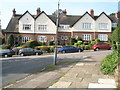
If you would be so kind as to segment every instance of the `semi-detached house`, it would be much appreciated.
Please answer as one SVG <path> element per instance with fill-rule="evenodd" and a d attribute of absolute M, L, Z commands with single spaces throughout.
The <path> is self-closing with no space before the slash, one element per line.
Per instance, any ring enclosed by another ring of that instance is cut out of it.
<path fill-rule="evenodd" d="M 97 38 L 103 41 L 107 41 L 109 36 L 113 35 L 112 34 L 112 32 L 117 25 L 118 20 L 117 15 L 115 16 L 110 16 L 103 12 L 98 16 L 95 16 L 94 13 L 94 9 L 90 10 L 90 13 L 86 12 L 85 13 L 84 15 L 67 15 L 67 11 L 65 9 L 64 14 L 63 14 L 59 16 L 59 24 L 58 37 L 60 44 L 64 44 L 64 43 L 68 44 L 71 36 L 72 37 L 78 38 L 79 37 L 83 39 L 84 40 L 88 41 L 93 39 L 97 39 Z M 37 9 L 37 14 L 35 15 L 33 15 L 27 11 L 23 14 L 16 14 L 15 8 L 13 11 L 13 15 L 6 29 L 5 34 L 6 38 L 11 34 L 15 35 L 16 37 L 16 44 L 22 42 L 20 43 L 24 43 L 29 40 L 36 40 L 40 42 L 44 42 L 53 41 L 55 40 L 56 30 L 56 15 L 47 15 L 43 10 L 41 13 L 40 8 Z M 17 39 L 20 37 L 21 37 L 19 40 Z"/>

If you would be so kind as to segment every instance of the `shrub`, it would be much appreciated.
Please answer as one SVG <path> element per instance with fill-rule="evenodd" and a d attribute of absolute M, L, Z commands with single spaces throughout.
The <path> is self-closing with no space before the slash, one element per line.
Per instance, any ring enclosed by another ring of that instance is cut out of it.
<path fill-rule="evenodd" d="M 91 46 L 89 45 L 85 45 L 84 48 L 86 50 L 90 50 L 91 48 Z"/>
<path fill-rule="evenodd" d="M 10 49 L 11 47 L 12 46 L 8 45 L 3 44 L 2 46 L 1 44 L 1 48 L 4 49 Z"/>
<path fill-rule="evenodd" d="M 100 42 L 100 39 L 95 39 L 95 42 L 98 43 Z"/>
<path fill-rule="evenodd" d="M 48 45 L 54 45 L 54 41 L 50 41 L 49 40 Z"/>
<path fill-rule="evenodd" d="M 74 43 L 74 46 L 77 47 L 78 45 L 78 43 Z"/>
<path fill-rule="evenodd" d="M 86 41 L 84 41 L 84 45 L 88 45 L 89 43 Z"/>
<path fill-rule="evenodd" d="M 84 42 L 82 41 L 77 41 L 77 44 L 80 45 Z"/>
<path fill-rule="evenodd" d="M 52 47 L 54 46 L 50 47 L 50 52 L 54 52 L 54 47 Z"/>
<path fill-rule="evenodd" d="M 85 45 L 79 45 L 79 47 L 83 48 L 84 49 L 85 49 Z"/>
<path fill-rule="evenodd" d="M 21 47 L 26 48 L 34 48 L 35 46 L 39 46 L 40 44 L 35 40 L 31 40 L 29 41 L 28 41 Z"/>
<path fill-rule="evenodd" d="M 15 45 L 14 44 L 14 36 L 13 35 L 9 35 L 8 39 L 7 40 L 7 44 L 11 46 Z"/>
<path fill-rule="evenodd" d="M 113 75 L 115 70 L 117 66 L 118 58 L 118 54 L 119 53 L 115 52 L 111 54 L 106 56 L 102 63 L 100 67 L 101 68 L 101 72 L 104 74 L 109 74 Z"/>
<path fill-rule="evenodd" d="M 77 43 L 77 40 L 74 38 L 70 38 L 70 44 L 73 45 L 75 44 L 73 43 Z"/>

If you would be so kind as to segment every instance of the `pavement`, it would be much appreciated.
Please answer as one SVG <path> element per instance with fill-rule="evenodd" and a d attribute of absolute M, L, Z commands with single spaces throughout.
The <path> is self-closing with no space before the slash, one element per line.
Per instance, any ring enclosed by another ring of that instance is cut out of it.
<path fill-rule="evenodd" d="M 100 65 L 103 59 L 106 55 L 103 55 L 101 58 L 101 55 L 94 55 L 93 57 L 85 56 L 82 57 L 82 61 L 80 58 L 80 61 L 78 63 L 70 64 L 59 64 L 57 65 L 58 69 L 51 71 L 44 71 L 44 70 L 33 74 L 28 76 L 25 78 L 12 83 L 4 87 L 5 88 L 28 88 L 32 90 L 32 89 L 39 88 L 49 88 L 47 89 L 56 88 L 116 88 L 116 86 L 115 81 L 113 76 L 107 75 L 103 75 L 100 71 Z"/>

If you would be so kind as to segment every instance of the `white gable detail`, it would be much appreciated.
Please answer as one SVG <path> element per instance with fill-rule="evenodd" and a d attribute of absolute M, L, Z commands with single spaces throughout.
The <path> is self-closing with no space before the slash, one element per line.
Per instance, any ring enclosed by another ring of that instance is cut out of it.
<path fill-rule="evenodd" d="M 20 18 L 19 23 L 19 33 L 34 33 L 34 18 L 27 12 L 25 15 Z M 31 29 L 29 30 L 24 30 L 23 25 L 31 25 Z"/>
<path fill-rule="evenodd" d="M 87 13 L 73 26 L 73 31 L 83 32 L 81 31 L 86 32 L 94 32 L 95 28 L 95 22 L 93 18 Z M 83 24 L 84 24 L 87 23 L 91 24 L 91 28 L 86 30 L 83 28 Z"/>
<path fill-rule="evenodd" d="M 39 16 L 38 16 L 35 22 L 35 33 L 40 33 L 44 34 L 42 33 L 47 34 L 55 34 L 56 32 L 56 25 L 52 22 L 48 16 L 47 17 L 45 13 L 43 13 Z M 38 28 L 38 26 L 45 26 L 45 29 L 40 29 L 43 27 Z"/>
<path fill-rule="evenodd" d="M 97 18 L 96 23 L 96 32 L 111 32 L 112 24 L 111 20 L 103 13 L 100 17 Z M 100 24 L 106 24 L 107 28 L 106 29 L 102 29 L 100 28 Z"/>

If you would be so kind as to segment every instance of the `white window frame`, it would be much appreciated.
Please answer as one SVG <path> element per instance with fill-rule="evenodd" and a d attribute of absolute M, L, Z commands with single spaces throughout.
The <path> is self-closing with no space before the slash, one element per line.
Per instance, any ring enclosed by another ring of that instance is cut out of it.
<path fill-rule="evenodd" d="M 23 30 L 31 30 L 32 29 L 32 25 L 30 24 L 23 24 Z"/>
<path fill-rule="evenodd" d="M 82 34 L 82 39 L 85 40 L 90 41 L 92 39 L 92 35 L 90 34 Z"/>
<path fill-rule="evenodd" d="M 88 29 L 86 30 L 91 29 L 92 29 L 92 23 L 83 23 L 82 26 L 83 29 Z"/>
<path fill-rule="evenodd" d="M 78 39 L 78 35 L 75 35 L 74 38 L 77 39 Z"/>
<path fill-rule="evenodd" d="M 38 30 L 47 30 L 47 25 L 38 25 Z"/>
<path fill-rule="evenodd" d="M 64 35 L 62 37 L 61 35 L 61 40 L 68 40 L 68 36 Z"/>
<path fill-rule="evenodd" d="M 51 41 L 54 41 L 54 36 L 51 36 Z"/>
<path fill-rule="evenodd" d="M 38 41 L 41 42 L 47 42 L 47 37 L 45 36 L 38 36 Z"/>
<path fill-rule="evenodd" d="M 58 27 L 61 29 L 69 29 L 70 25 L 62 25 L 62 24 Z"/>
<path fill-rule="evenodd" d="M 28 41 L 32 39 L 29 37 L 22 37 L 22 43 L 26 43 Z"/>
<path fill-rule="evenodd" d="M 99 29 L 108 29 L 108 23 L 99 23 Z"/>
<path fill-rule="evenodd" d="M 115 28 L 117 27 L 117 23 L 112 23 L 112 27 Z"/>
<path fill-rule="evenodd" d="M 106 34 L 98 34 L 98 39 L 100 39 L 102 41 L 108 41 L 108 35 Z"/>

